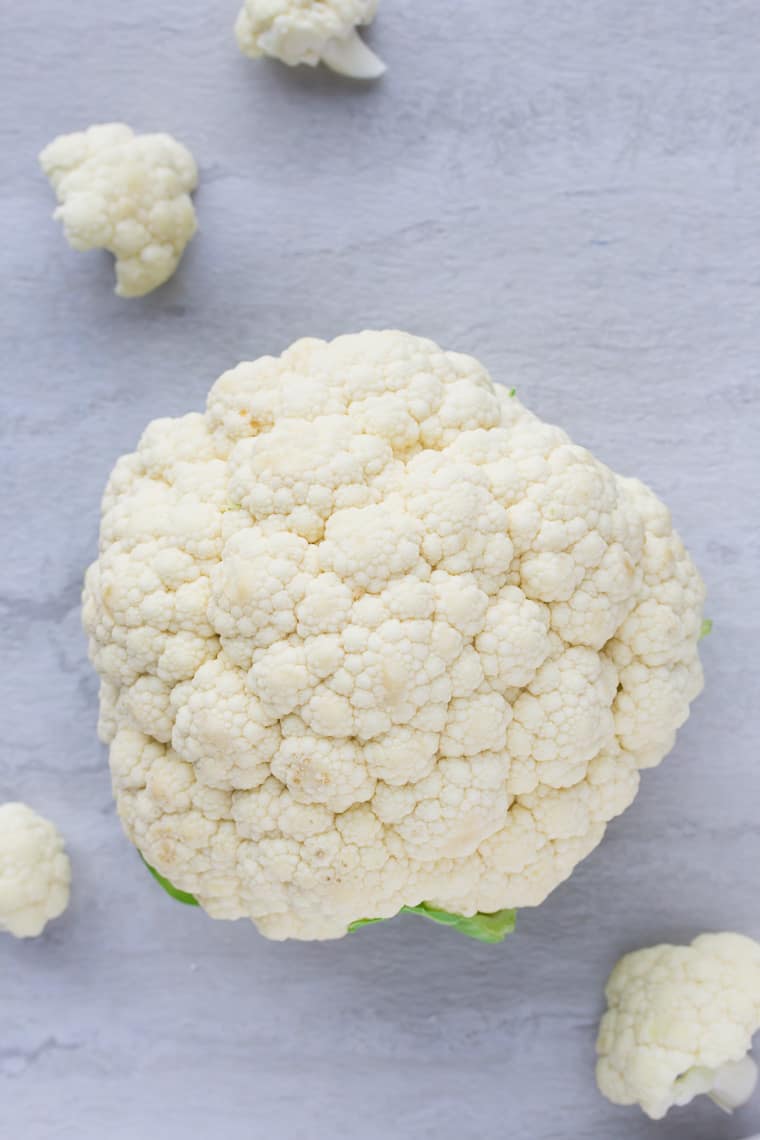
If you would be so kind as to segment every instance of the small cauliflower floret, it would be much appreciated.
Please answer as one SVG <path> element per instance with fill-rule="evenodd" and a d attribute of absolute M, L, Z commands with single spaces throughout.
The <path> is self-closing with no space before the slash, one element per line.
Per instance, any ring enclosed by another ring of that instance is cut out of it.
<path fill-rule="evenodd" d="M 475 468 L 453 463 L 446 452 L 429 448 L 412 459 L 408 466 L 408 478 L 412 488 L 410 511 L 422 522 L 424 533 L 422 551 L 425 558 L 436 569 L 457 575 L 467 572 L 477 572 L 489 595 L 505 584 L 512 563 L 513 547 L 507 532 L 508 523 L 507 512 L 494 498 L 483 475 Z"/>
<path fill-rule="evenodd" d="M 64 850 L 64 842 L 55 825 L 21 802 L 8 802 L 0 806 L 0 929 L 18 938 L 36 937 L 41 934 L 47 923 L 65 912 L 69 899 L 71 874 L 70 861 Z"/>
<path fill-rule="evenodd" d="M 597 1045 L 597 1078 L 600 1091 L 613 1103 L 624 1105 L 637 1104 L 653 1119 L 661 1119 L 672 1106 L 686 1105 L 698 1095 L 707 1094 L 726 1112 L 739 1107 L 749 1099 L 757 1082 L 757 1068 L 749 1053 L 753 1035 L 760 1027 L 760 944 L 736 933 L 699 935 L 689 947 L 665 944 L 627 954 L 614 968 L 606 988 L 608 1008 L 602 1020 Z"/>
<path fill-rule="evenodd" d="M 312 549 L 300 535 L 279 531 L 270 535 L 250 526 L 233 534 L 225 545 L 225 558 L 216 564 L 211 577 L 212 590 L 207 614 L 219 634 L 225 653 L 240 667 L 249 667 L 257 649 L 270 646 L 294 631 L 297 625 L 297 606 L 304 599 L 307 586 L 313 581 L 308 569 L 314 561 Z"/>
<path fill-rule="evenodd" d="M 370 24 L 375 17 L 378 0 L 245 0 L 236 21 L 235 34 L 241 52 L 252 58 L 267 56 L 278 59 L 290 66 L 324 63 L 334 71 L 351 78 L 368 80 L 377 78 L 385 72 L 385 66 L 360 38 L 356 27 Z"/>
<path fill-rule="evenodd" d="M 474 643 L 485 675 L 496 689 L 519 688 L 528 684 L 550 652 L 551 645 L 548 636 L 551 611 L 546 607 L 527 599 L 520 589 L 514 586 L 506 586 L 497 596 L 486 612 L 482 630 L 478 632 Z"/>
<path fill-rule="evenodd" d="M 172 697 L 172 712 L 176 711 L 171 738 L 174 749 L 194 764 L 201 783 L 213 788 L 244 789 L 262 784 L 269 774 L 269 763 L 280 745 L 281 735 L 278 727 L 267 714 L 260 700 L 248 689 L 244 672 L 233 667 L 222 652 L 219 657 L 202 665 L 191 682 L 175 688 Z"/>
<path fill-rule="evenodd" d="M 117 294 L 126 297 L 143 296 L 164 283 L 174 274 L 185 248 L 197 230 L 195 211 L 190 196 L 198 181 L 197 165 L 188 149 L 167 134 L 136 135 L 126 124 L 113 123 L 94 126 L 84 131 L 58 137 L 40 153 L 40 163 L 60 201 L 54 217 L 62 222 L 66 239 L 76 251 L 104 248 L 116 257 Z"/>
<path fill-rule="evenodd" d="M 369 774 L 361 745 L 357 741 L 330 739 L 301 734 L 285 738 L 272 763 L 271 772 L 287 786 L 294 798 L 300 802 L 324 804 L 335 812 L 341 812 L 363 801 L 371 799 L 376 781 Z"/>
<path fill-rule="evenodd" d="M 509 783 L 514 792 L 532 791 L 539 782 L 550 787 L 568 787 L 584 778 L 588 764 L 614 737 L 614 724 L 611 707 L 617 688 L 617 675 L 608 662 L 590 649 L 575 646 L 567 649 L 560 641 L 551 658 L 543 664 L 513 705 L 513 718 L 507 734 L 507 746 L 513 759 Z"/>
<path fill-rule="evenodd" d="M 420 558 L 420 549 L 424 532 L 419 522 L 404 512 L 404 502 L 401 497 L 391 496 L 385 503 L 336 511 L 326 526 L 325 539 L 320 546 L 320 560 L 322 568 L 333 572 L 355 590 L 376 593 L 386 587 L 392 579 L 412 573 L 417 567 L 420 575 L 429 574 L 429 569 Z"/>
<path fill-rule="evenodd" d="M 381 490 L 377 478 L 394 457 L 391 448 L 380 439 L 361 433 L 348 416 L 325 416 L 308 423 L 297 419 L 284 420 L 269 431 L 240 442 L 231 457 L 229 490 L 231 498 L 247 510 L 253 518 L 264 521 L 282 518 L 282 524 L 312 542 L 322 539 L 326 520 L 339 508 L 362 506 L 380 498 Z"/>
<path fill-rule="evenodd" d="M 622 478 L 496 387 L 478 361 L 406 333 L 388 331 L 296 342 L 280 356 L 239 364 L 213 385 L 204 414 L 157 420 L 145 430 L 135 453 L 117 461 L 104 496 L 98 561 L 87 572 L 82 611 L 93 663 L 102 677 L 100 731 L 108 743 L 117 808 L 127 834 L 153 868 L 217 918 L 249 917 L 268 938 L 338 938 L 355 923 L 417 908 L 445 923 L 451 915 L 481 921 L 492 940 L 510 924 L 513 907 L 539 905 L 602 840 L 607 823 L 632 803 L 641 769 L 662 761 L 702 684 L 697 645 L 705 589 L 662 504 L 637 480 Z"/>
<path fill-rule="evenodd" d="M 457 858 L 473 854 L 484 840 L 502 826 L 509 804 L 503 778 L 503 766 L 499 754 L 483 752 L 470 761 L 463 758 L 441 760 L 433 772 L 418 784 L 399 788 L 379 788 L 374 798 L 375 810 L 381 822 L 395 825 L 395 831 L 403 840 L 408 850 L 423 862 L 442 857 Z"/>

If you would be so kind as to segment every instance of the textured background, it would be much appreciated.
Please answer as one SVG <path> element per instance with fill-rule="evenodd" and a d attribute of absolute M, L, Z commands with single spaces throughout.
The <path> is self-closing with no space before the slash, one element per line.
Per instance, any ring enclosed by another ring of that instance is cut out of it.
<path fill-rule="evenodd" d="M 760 1099 L 731 1121 L 708 1103 L 673 1113 L 662 1126 L 603 1102 L 593 1084 L 593 1044 L 604 979 L 619 953 L 655 939 L 686 939 L 702 929 L 735 928 L 760 937 L 757 714 L 760 296 L 760 4 L 755 0 L 415 0 L 384 0 L 371 40 L 390 65 L 386 79 L 367 90 L 322 73 L 244 60 L 230 36 L 237 1 L 39 0 L 3 7 L 0 49 L 0 151 L 2 396 L 0 798 L 23 798 L 57 819 L 69 839 L 74 868 L 73 906 L 37 943 L 0 939 L 0 1135 L 28 1140 L 208 1140 L 348 1138 L 367 1140 L 520 1136 L 537 1140 L 729 1140 L 760 1129 Z M 329 945 L 266 944 L 248 924 L 215 923 L 162 897 L 121 835 L 110 797 L 105 754 L 95 739 L 96 689 L 78 622 L 81 574 L 96 550 L 98 500 L 110 467 L 152 417 L 197 409 L 216 374 L 239 359 L 282 349 L 295 337 L 398 324 L 479 356 L 527 402 L 623 471 L 644 476 L 666 499 L 707 580 L 714 633 L 704 646 L 707 687 L 669 760 L 645 778 L 637 804 L 609 829 L 607 841 L 539 911 L 521 913 L 518 935 L 499 948 L 479 946 L 417 919 L 400 920 Z M 114 298 L 109 256 L 73 254 L 49 217 L 54 203 L 34 156 L 56 133 L 111 119 L 173 132 L 195 151 L 203 172 L 197 202 L 202 229 L 171 284 L 142 302 Z"/>

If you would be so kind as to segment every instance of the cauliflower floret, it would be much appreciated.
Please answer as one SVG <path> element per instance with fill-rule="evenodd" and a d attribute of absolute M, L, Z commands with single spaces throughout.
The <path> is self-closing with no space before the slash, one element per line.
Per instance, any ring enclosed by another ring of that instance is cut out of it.
<path fill-rule="evenodd" d="M 197 230 L 196 217 L 190 194 L 198 184 L 197 166 L 188 149 L 167 134 L 136 135 L 127 125 L 118 123 L 93 126 L 82 132 L 59 136 L 40 153 L 40 163 L 60 201 L 53 218 L 62 221 L 66 238 L 75 251 L 105 248 L 116 257 L 117 294 L 126 297 L 142 296 L 166 282 L 174 274 L 185 248 Z"/>
<path fill-rule="evenodd" d="M 736 933 L 699 935 L 690 946 L 661 945 L 628 954 L 615 966 L 606 988 L 608 1008 L 602 1020 L 597 1045 L 597 1079 L 600 1090 L 613 1103 L 624 1105 L 637 1104 L 653 1119 L 661 1119 L 672 1106 L 688 1104 L 696 1095 L 707 1094 L 728 1112 L 749 1100 L 757 1080 L 757 1069 L 749 1053 L 753 1035 L 760 1027 L 760 944 Z"/>
<path fill-rule="evenodd" d="M 384 73 L 385 66 L 360 38 L 355 28 L 371 23 L 376 13 L 378 0 L 245 0 L 236 21 L 235 34 L 241 51 L 254 59 L 265 55 L 278 59 L 290 66 L 305 64 L 314 66 L 322 62 L 338 73 L 357 79 L 375 79 Z"/>
<path fill-rule="evenodd" d="M 357 919 L 386 917 L 422 903 L 465 916 L 539 904 L 602 839 L 607 823 L 634 800 L 641 769 L 662 760 L 702 683 L 697 648 L 705 590 L 661 503 L 636 480 L 622 478 L 497 388 L 478 361 L 400 332 L 368 332 L 331 341 L 300 340 L 279 357 L 241 364 L 217 380 L 204 414 L 154 421 L 133 454 L 117 461 L 104 496 L 99 558 L 87 573 L 82 611 L 93 661 L 102 678 L 100 731 L 111 746 L 113 784 L 124 828 L 150 864 L 217 918 L 250 917 L 269 938 L 339 938 Z"/>
<path fill-rule="evenodd" d="M 18 938 L 36 937 L 41 934 L 47 923 L 64 912 L 69 902 L 71 872 L 69 859 L 64 850 L 64 842 L 55 825 L 21 802 L 8 802 L 0 806 L 0 929 Z"/>

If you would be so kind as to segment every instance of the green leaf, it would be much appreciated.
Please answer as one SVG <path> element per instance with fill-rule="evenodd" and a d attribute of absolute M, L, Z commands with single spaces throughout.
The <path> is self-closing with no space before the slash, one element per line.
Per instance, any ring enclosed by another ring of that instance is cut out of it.
<path fill-rule="evenodd" d="M 200 906 L 199 902 L 192 894 L 180 890 L 174 887 L 170 881 L 159 873 L 156 869 L 147 862 L 141 852 L 137 852 L 150 873 L 165 891 L 174 899 L 186 905 L 195 906 Z"/>
<path fill-rule="evenodd" d="M 383 918 L 364 918 L 353 921 L 349 924 L 348 929 L 349 933 L 353 932 L 366 926 L 376 924 L 385 921 Z"/>
<path fill-rule="evenodd" d="M 411 907 L 404 906 L 399 913 L 419 915 L 437 923 L 451 927 L 464 935 L 480 941 L 492 944 L 502 942 L 506 935 L 514 932 L 516 920 L 516 910 L 507 909 L 491 913 L 477 913 L 470 917 L 455 914 L 432 906 L 423 902 L 417 906 Z M 375 918 L 364 918 L 351 923 L 347 929 L 352 932 L 366 926 L 386 920 Z"/>
<path fill-rule="evenodd" d="M 702 622 L 698 641 L 708 636 L 711 632 L 713 625 L 712 619 L 704 619 Z"/>
<path fill-rule="evenodd" d="M 502 941 L 506 935 L 514 931 L 516 919 L 516 910 L 503 910 L 493 913 L 477 913 L 473 916 L 461 916 L 434 907 L 426 903 L 422 903 L 414 907 L 403 907 L 399 913 L 419 915 L 437 923 L 448 926 L 469 937 L 488 943 L 497 943 Z M 142 861 L 152 876 L 172 898 L 186 905 L 199 906 L 198 900 L 191 894 L 174 887 L 172 883 L 147 862 L 142 853 L 138 852 Z M 380 918 L 362 918 L 351 923 L 348 928 L 349 933 L 386 920 Z"/>
<path fill-rule="evenodd" d="M 509 389 L 508 394 L 510 398 L 514 398 L 516 395 L 516 389 L 517 388 L 513 387 Z"/>

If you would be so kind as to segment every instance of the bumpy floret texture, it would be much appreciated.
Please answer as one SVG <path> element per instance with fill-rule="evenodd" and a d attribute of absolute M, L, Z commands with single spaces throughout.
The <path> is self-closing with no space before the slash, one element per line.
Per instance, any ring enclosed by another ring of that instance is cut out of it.
<path fill-rule="evenodd" d="M 83 608 L 92 659 L 101 676 L 101 731 L 109 750 L 119 812 L 130 837 L 151 864 L 218 918 L 250 917 L 268 937 L 337 938 L 358 917 L 388 917 L 421 901 L 463 915 L 539 904 L 601 840 L 607 823 L 635 798 L 640 768 L 659 762 L 703 683 L 697 652 L 704 588 L 661 502 L 639 481 L 617 476 L 559 429 L 542 422 L 491 380 L 478 361 L 402 332 L 367 332 L 326 342 L 304 338 L 280 356 L 242 364 L 220 377 L 209 395 L 206 413 L 152 422 L 134 453 L 118 460 L 104 496 L 99 558 L 87 574 Z"/>
<path fill-rule="evenodd" d="M 116 257 L 117 294 L 127 297 L 144 295 L 167 281 L 176 270 L 186 246 L 196 232 L 196 216 L 190 196 L 198 181 L 197 166 L 188 149 L 167 134 L 136 135 L 127 125 L 113 122 L 56 138 L 40 155 L 40 163 L 60 201 L 54 217 L 62 222 L 68 243 L 79 252 L 103 247 Z"/>
<path fill-rule="evenodd" d="M 369 24 L 375 18 L 378 0 L 256 0 L 245 0 L 237 19 L 235 30 L 238 45 L 246 55 L 255 58 L 265 55 L 276 58 L 290 66 L 302 64 L 317 65 L 324 57 L 329 45 L 352 36 L 356 27 Z"/>
<path fill-rule="evenodd" d="M 0 930 L 21 938 L 39 936 L 49 921 L 61 915 L 68 905 L 70 886 L 70 862 L 64 850 L 63 840 L 53 823 L 38 814 L 24 803 L 11 802 L 0 805 Z"/>
<path fill-rule="evenodd" d="M 601 1092 L 616 1104 L 629 1105 L 638 1103 L 651 1118 L 661 1119 L 673 1105 L 682 1105 L 712 1088 L 714 1075 L 726 1065 L 742 1061 L 750 1049 L 753 1035 L 760 1026 L 760 944 L 735 933 L 701 935 L 689 946 L 663 944 L 626 955 L 613 970 L 606 989 L 608 1008 L 602 1020 L 597 1045 L 598 1056 L 597 1079 Z"/>

